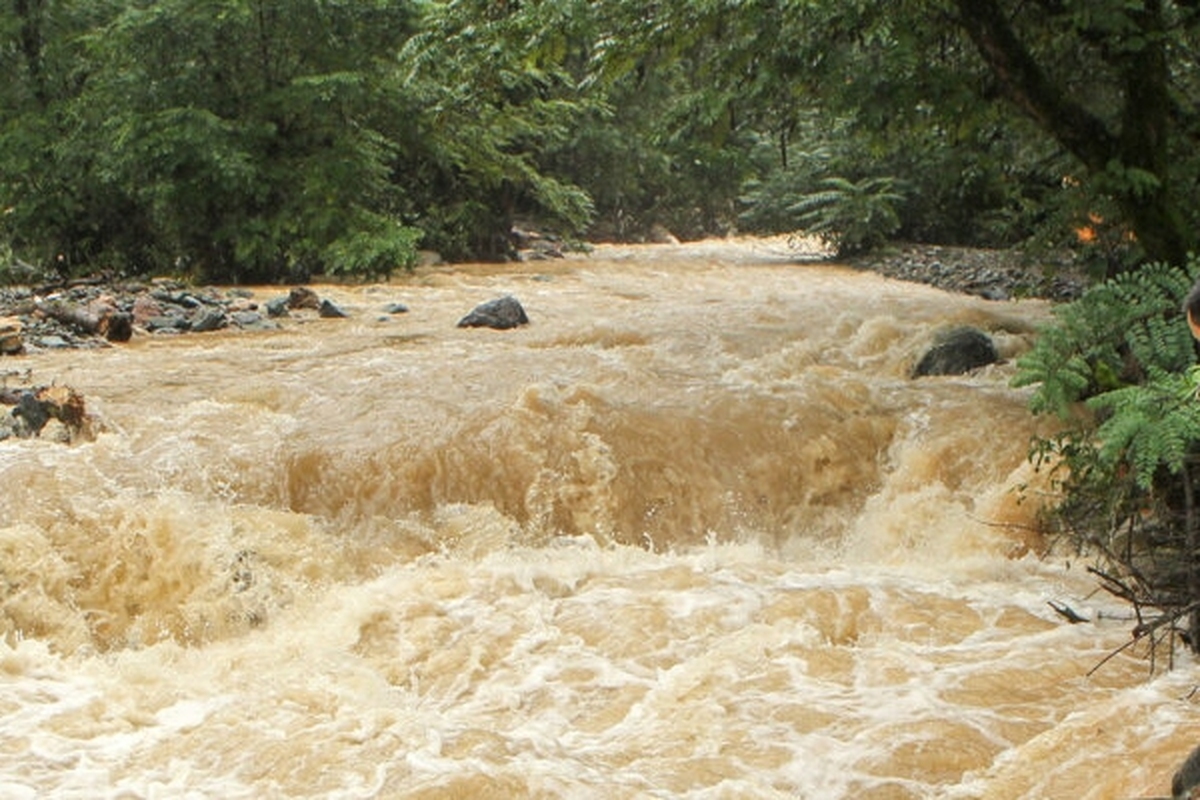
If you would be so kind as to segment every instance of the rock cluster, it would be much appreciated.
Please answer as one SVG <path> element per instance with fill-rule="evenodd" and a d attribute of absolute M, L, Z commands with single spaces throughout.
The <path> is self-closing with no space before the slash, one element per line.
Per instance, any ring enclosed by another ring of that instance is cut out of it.
<path fill-rule="evenodd" d="M 276 328 L 249 299 L 251 293 L 240 290 L 193 289 L 172 281 L 157 281 L 147 284 L 80 285 L 50 293 L 37 293 L 27 288 L 0 289 L 0 352 L 11 354 L 24 351 L 74 347 L 98 347 L 110 342 L 128 341 L 135 329 L 158 334 L 211 331 L 231 326 L 253 329 Z"/>
<path fill-rule="evenodd" d="M 851 260 L 851 266 L 901 280 L 923 283 L 950 291 L 980 296 L 992 300 L 1006 300 L 1018 297 L 1039 297 L 1061 302 L 1077 299 L 1086 287 L 1086 281 L 1067 256 L 1035 260 L 1019 251 L 1010 249 L 988 249 L 930 245 L 899 245 L 877 252 L 873 252 Z"/>
<path fill-rule="evenodd" d="M 83 396 L 69 386 L 51 385 L 20 389 L 0 389 L 0 406 L 11 406 L 9 413 L 0 417 L 0 439 L 43 437 L 66 443 L 92 437 L 97 423 L 87 411 Z"/>
<path fill-rule="evenodd" d="M 60 348 L 102 347 L 109 343 L 128 341 L 135 332 L 156 335 L 208 332 L 228 328 L 247 330 L 270 330 L 280 328 L 280 318 L 290 317 L 293 312 L 312 313 L 321 318 L 348 318 L 350 314 L 309 287 L 294 287 L 286 294 L 261 303 L 254 301 L 252 292 L 241 289 L 195 289 L 173 281 L 156 281 L 146 284 L 81 285 L 51 293 L 39 293 L 27 288 L 0 289 L 0 356 Z M 478 305 L 458 322 L 459 327 L 513 328 L 530 322 L 518 299 L 507 296 Z M 409 307 L 396 301 L 383 308 L 388 315 L 407 313 Z"/>
<path fill-rule="evenodd" d="M 349 315 L 330 300 L 319 298 L 313 290 L 302 287 L 260 305 L 246 289 L 193 288 L 174 281 L 163 280 L 142 284 L 79 285 L 49 293 L 40 293 L 28 288 L 0 289 L 0 355 L 60 348 L 102 347 L 111 342 L 129 341 L 135 331 L 158 335 L 205 332 L 231 328 L 246 330 L 273 330 L 280 326 L 276 318 L 288 315 L 289 310 L 311 309 L 322 317 L 345 317 Z"/>

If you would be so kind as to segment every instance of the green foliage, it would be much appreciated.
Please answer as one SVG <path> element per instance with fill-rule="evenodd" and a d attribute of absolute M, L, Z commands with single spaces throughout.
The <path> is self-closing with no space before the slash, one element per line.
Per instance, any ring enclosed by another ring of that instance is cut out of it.
<path fill-rule="evenodd" d="M 799 227 L 820 237 L 834 248 L 839 257 L 868 250 L 884 242 L 901 225 L 895 206 L 904 199 L 896 189 L 896 181 L 891 177 L 870 178 L 854 181 L 840 177 L 832 177 L 821 180 L 818 189 L 802 196 L 789 207 L 788 211 L 794 214 Z"/>
<path fill-rule="evenodd" d="M 1163 264 L 1152 264 L 1132 272 L 1126 272 L 1091 288 L 1081 299 L 1056 309 L 1057 324 L 1043 330 L 1034 348 L 1018 360 L 1017 386 L 1037 384 L 1030 406 L 1037 413 L 1052 413 L 1066 419 L 1077 402 L 1148 380 L 1158 380 L 1183 371 L 1195 361 L 1195 346 L 1187 326 L 1182 323 L 1180 308 L 1192 284 L 1186 271 Z M 1200 270 L 1200 260 L 1189 264 L 1193 272 Z"/>
<path fill-rule="evenodd" d="M 769 0 L 496 2 L 492 0 L 302 0 L 284 5 L 272 0 L 67 0 L 8 4 L 0 9 L 0 69 L 0 232 L 20 258 L 45 268 L 159 270 L 181 264 L 208 278 L 277 279 L 291 269 L 340 271 L 406 259 L 401 243 L 416 236 L 380 234 L 397 226 L 420 229 L 423 243 L 453 258 L 506 256 L 510 225 L 528 220 L 561 233 L 637 238 L 659 223 L 686 237 L 809 224 L 849 252 L 892 236 L 965 244 L 1008 245 L 1034 234 L 1056 248 L 1099 217 L 1107 234 L 1090 250 L 1108 275 L 1150 256 L 1179 263 L 1200 226 L 1200 209 L 1189 196 L 1200 177 L 1200 116 L 1187 110 L 1200 105 L 1200 27 L 1190 3 L 1130 4 L 1122 0 L 1021 3 L 1014 0 L 948 0 L 937 14 L 916 0 L 887 3 Z M 1029 57 L 1028 69 L 1005 69 L 993 60 L 1009 42 Z"/>
<path fill-rule="evenodd" d="M 474 0 L 452 0 L 423 4 L 422 29 L 401 48 L 397 68 L 400 90 L 406 93 L 416 128 L 407 138 L 398 169 L 421 180 L 410 187 L 406 207 L 411 220 L 429 231 L 428 244 L 452 258 L 474 255 L 493 258 L 507 255 L 509 232 L 516 218 L 528 214 L 576 233 L 593 217 L 592 198 L 577 186 L 542 169 L 538 159 L 566 143 L 579 116 L 599 106 L 581 96 L 563 64 L 572 55 L 570 38 L 580 18 L 586 19 L 586 4 L 571 3 L 522 5 Z"/>
<path fill-rule="evenodd" d="M 1050 515 L 1075 547 L 1099 557 L 1106 587 L 1138 607 L 1159 608 L 1159 619 L 1134 634 L 1137 638 L 1189 614 L 1193 649 L 1200 626 L 1194 604 L 1200 600 L 1200 563 L 1196 556 L 1200 535 L 1195 487 L 1200 472 L 1200 366 L 1196 365 L 1195 344 L 1180 309 L 1191 283 L 1187 272 L 1155 263 L 1091 288 L 1078 302 L 1059 308 L 1057 324 L 1043 331 L 1035 348 L 1018 362 L 1017 385 L 1039 384 L 1030 402 L 1034 411 L 1059 414 L 1064 426 L 1055 434 L 1034 441 L 1030 457 L 1039 468 L 1048 468 L 1061 499 Z M 1200 271 L 1200 259 L 1193 258 L 1188 266 L 1192 275 Z"/>
<path fill-rule="evenodd" d="M 1197 395 L 1199 373 L 1193 368 L 1185 373 L 1166 373 L 1144 383 L 1122 387 L 1103 393 L 1089 400 L 1088 405 L 1103 421 L 1095 431 L 1098 462 L 1110 475 L 1127 466 L 1139 490 L 1150 490 L 1161 471 L 1178 476 L 1200 442 L 1200 399 Z"/>

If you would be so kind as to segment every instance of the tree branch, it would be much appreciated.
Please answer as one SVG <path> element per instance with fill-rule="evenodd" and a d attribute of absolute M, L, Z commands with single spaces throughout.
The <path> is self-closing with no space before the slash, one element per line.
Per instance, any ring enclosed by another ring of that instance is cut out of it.
<path fill-rule="evenodd" d="M 960 16 L 959 21 L 996 79 L 1003 95 L 1091 169 L 1100 170 L 1118 153 L 1117 140 L 1102 120 L 1065 95 L 1053 84 L 1022 42 L 995 0 L 955 0 Z"/>

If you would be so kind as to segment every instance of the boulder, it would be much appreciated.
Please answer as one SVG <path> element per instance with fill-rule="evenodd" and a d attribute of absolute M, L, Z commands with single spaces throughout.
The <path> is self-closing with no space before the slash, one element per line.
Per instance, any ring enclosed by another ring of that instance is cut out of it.
<path fill-rule="evenodd" d="M 318 315 L 323 318 L 345 318 L 349 316 L 345 311 L 328 299 L 325 299 L 320 302 L 318 309 Z"/>
<path fill-rule="evenodd" d="M 1195 797 L 1200 793 L 1200 756 L 1200 747 L 1196 747 L 1190 754 L 1173 777 L 1172 786 L 1172 797 L 1176 800 Z"/>
<path fill-rule="evenodd" d="M 268 316 L 272 318 L 283 317 L 289 316 L 288 311 L 290 296 L 288 297 L 281 297 L 270 300 L 265 304 Z"/>
<path fill-rule="evenodd" d="M 89 428 L 90 420 L 83 397 L 69 386 L 54 385 L 0 393 L 0 402 L 13 405 L 9 418 L 4 421 L 4 431 L 0 438 L 15 436 L 26 438 L 39 436 L 49 421 L 55 420 L 64 427 L 66 439 L 72 440 Z"/>
<path fill-rule="evenodd" d="M 509 329 L 528 324 L 529 320 L 523 308 L 517 299 L 510 295 L 481 304 L 474 309 L 457 323 L 457 327 L 488 327 L 496 329 Z"/>
<path fill-rule="evenodd" d="M 198 313 L 191 321 L 189 329 L 193 332 L 208 332 L 218 330 L 227 326 L 228 320 L 224 310 L 218 309 L 205 309 Z"/>
<path fill-rule="evenodd" d="M 16 355 L 24 352 L 24 342 L 22 334 L 22 323 L 18 317 L 1 317 L 0 322 L 0 355 Z"/>
<path fill-rule="evenodd" d="M 320 305 L 320 299 L 315 291 L 306 287 L 295 287 L 290 290 L 288 297 L 287 307 L 291 309 L 319 309 Z"/>
<path fill-rule="evenodd" d="M 913 372 L 913 377 L 941 375 L 959 375 L 996 362 L 999 357 L 991 337 L 982 331 L 971 327 L 958 327 L 943 332 L 937 335 L 932 346 L 918 362 Z"/>

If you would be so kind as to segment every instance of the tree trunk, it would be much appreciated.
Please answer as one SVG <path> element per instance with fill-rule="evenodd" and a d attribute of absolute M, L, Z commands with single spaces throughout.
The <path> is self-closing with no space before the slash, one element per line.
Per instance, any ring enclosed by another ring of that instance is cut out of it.
<path fill-rule="evenodd" d="M 1114 132 L 1105 121 L 1074 100 L 1048 76 L 1018 36 L 998 0 L 955 0 L 961 24 L 996 80 L 1001 94 L 1081 161 L 1092 176 L 1104 175 L 1132 228 L 1133 234 L 1149 259 L 1182 265 L 1196 243 L 1170 187 L 1170 160 L 1168 148 L 1170 128 L 1169 69 L 1165 48 L 1161 0 L 1145 0 L 1140 7 L 1126 11 L 1138 34 L 1115 42 L 1108 60 L 1123 88 L 1120 130 Z"/>

